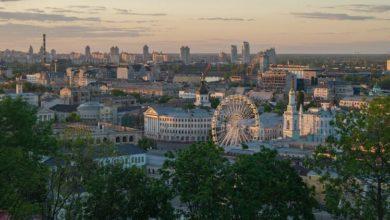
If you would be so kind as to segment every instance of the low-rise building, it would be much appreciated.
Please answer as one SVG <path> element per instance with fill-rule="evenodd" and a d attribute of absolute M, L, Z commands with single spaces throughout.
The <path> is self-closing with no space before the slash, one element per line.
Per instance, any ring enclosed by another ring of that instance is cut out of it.
<path fill-rule="evenodd" d="M 146 151 L 140 148 L 133 144 L 121 144 L 114 147 L 115 152 L 114 155 L 109 155 L 105 156 L 99 155 L 94 159 L 99 165 L 103 166 L 120 164 L 125 168 L 130 168 L 134 166 L 140 168 L 145 166 L 147 161 L 146 152 Z"/>
<path fill-rule="evenodd" d="M 369 101 L 373 99 L 370 97 L 352 96 L 353 97 L 348 97 L 342 98 L 339 102 L 339 106 L 343 108 L 347 108 L 360 109 L 368 105 Z"/>
<path fill-rule="evenodd" d="M 49 109 L 44 108 L 40 108 L 37 113 L 37 118 L 39 122 L 46 122 L 51 121 L 55 119 L 55 115 L 54 111 L 53 111 Z"/>
<path fill-rule="evenodd" d="M 125 144 L 137 144 L 138 140 L 142 138 L 142 131 L 132 128 L 121 126 L 115 125 L 108 123 L 99 122 L 97 125 L 91 125 L 82 123 L 62 124 L 58 124 L 54 129 L 54 133 L 60 137 L 71 138 L 71 139 L 80 138 L 91 139 L 93 143 L 98 144 L 109 142 L 116 144 L 114 145 Z"/>
<path fill-rule="evenodd" d="M 58 104 L 48 108 L 53 111 L 58 122 L 59 121 L 64 121 L 69 117 L 71 113 L 76 113 L 78 105 L 72 105 L 62 104 Z"/>
<path fill-rule="evenodd" d="M 283 137 L 283 117 L 275 113 L 264 113 L 260 115 L 260 140 L 265 141 L 267 141 L 277 139 Z"/>

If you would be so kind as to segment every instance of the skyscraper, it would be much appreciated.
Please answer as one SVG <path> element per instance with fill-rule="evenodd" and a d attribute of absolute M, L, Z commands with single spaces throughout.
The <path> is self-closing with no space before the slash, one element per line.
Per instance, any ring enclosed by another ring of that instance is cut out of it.
<path fill-rule="evenodd" d="M 116 46 L 114 46 L 110 48 L 110 62 L 117 65 L 120 63 L 119 48 Z"/>
<path fill-rule="evenodd" d="M 269 64 L 277 64 L 276 57 L 276 53 L 275 48 L 271 48 L 265 51 L 265 55 L 267 55 L 269 59 Z"/>
<path fill-rule="evenodd" d="M 187 46 L 182 46 L 180 49 L 180 58 L 186 66 L 187 65 L 190 63 L 190 48 Z"/>
<path fill-rule="evenodd" d="M 231 45 L 231 63 L 236 63 L 238 59 L 238 57 L 237 46 L 235 45 Z"/>
<path fill-rule="evenodd" d="M 91 57 L 91 51 L 90 46 L 87 45 L 85 48 L 85 57 L 87 58 Z"/>
<path fill-rule="evenodd" d="M 243 63 L 248 64 L 250 63 L 250 47 L 248 42 L 243 42 L 242 49 L 242 61 Z"/>
<path fill-rule="evenodd" d="M 270 58 L 267 54 L 267 53 L 260 52 L 258 55 L 257 60 L 258 58 L 259 68 L 259 72 L 262 73 L 266 72 L 269 68 L 270 62 Z"/>
<path fill-rule="evenodd" d="M 144 45 L 143 48 L 143 61 L 146 62 L 149 60 L 149 47 L 146 45 Z"/>

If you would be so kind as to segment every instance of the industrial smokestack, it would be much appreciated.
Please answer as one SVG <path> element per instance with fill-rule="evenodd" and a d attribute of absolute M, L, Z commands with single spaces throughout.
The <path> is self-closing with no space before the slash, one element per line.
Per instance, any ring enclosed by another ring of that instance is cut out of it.
<path fill-rule="evenodd" d="M 44 49 L 43 54 L 43 62 L 45 65 L 46 61 L 46 34 L 43 34 L 43 51 Z"/>

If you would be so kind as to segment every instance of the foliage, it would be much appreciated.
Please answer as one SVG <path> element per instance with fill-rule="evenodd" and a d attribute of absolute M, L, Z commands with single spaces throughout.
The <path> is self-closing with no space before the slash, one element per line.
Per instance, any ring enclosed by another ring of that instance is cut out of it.
<path fill-rule="evenodd" d="M 36 108 L 28 104 L 21 99 L 16 99 L 6 98 L 0 102 L 0 128 L 2 132 L 0 132 L 0 196 L 0 210 L 6 210 L 15 218 L 24 218 L 40 211 L 40 206 L 44 200 L 45 188 L 46 181 L 45 176 L 48 170 L 39 162 L 42 156 L 54 153 L 56 143 L 51 134 L 51 124 L 37 123 Z"/>
<path fill-rule="evenodd" d="M 138 146 L 143 149 L 147 150 L 152 149 L 156 147 L 156 142 L 152 139 L 144 137 L 138 140 Z"/>
<path fill-rule="evenodd" d="M 54 152 L 55 140 L 52 135 L 51 124 L 47 123 L 38 123 L 36 113 L 37 111 L 35 107 L 30 105 L 20 98 L 16 99 L 6 98 L 0 102 L 0 131 L 0 148 L 6 147 L 21 148 L 25 151 L 30 151 L 40 155 Z"/>
<path fill-rule="evenodd" d="M 348 217 L 352 219 L 387 219 L 390 217 L 389 206 L 389 199 L 390 165 L 389 161 L 390 157 L 389 147 L 390 137 L 390 97 L 374 99 L 368 107 L 360 111 L 352 111 L 339 114 L 336 118 L 335 125 L 338 136 L 329 138 L 329 143 L 325 146 L 321 146 L 315 153 L 314 163 L 318 173 L 321 173 L 326 189 L 326 205 L 329 211 L 338 216 Z"/>
<path fill-rule="evenodd" d="M 379 86 L 383 89 L 388 90 L 390 90 L 390 75 L 388 74 L 383 76 L 378 80 L 378 82 Z"/>
<path fill-rule="evenodd" d="M 161 96 L 158 100 L 158 103 L 161 104 L 167 103 L 168 101 L 172 99 L 172 97 L 165 95 Z"/>
<path fill-rule="evenodd" d="M 285 219 L 289 217 L 296 219 L 313 219 L 312 210 L 316 204 L 312 195 L 312 191 L 308 189 L 299 176 L 291 166 L 289 161 L 277 160 L 275 151 L 263 149 L 259 154 L 240 156 L 235 163 L 231 164 L 222 156 L 223 150 L 212 143 L 213 142 L 193 144 L 188 148 L 179 152 L 176 156 L 171 153 L 162 170 L 163 179 L 172 183 L 173 190 L 177 193 L 181 201 L 187 205 L 188 210 L 185 214 L 192 219 Z"/>
<path fill-rule="evenodd" d="M 172 153 L 167 156 L 172 159 L 166 162 L 163 167 L 163 178 L 170 181 L 175 192 L 180 196 L 180 200 L 188 206 L 188 213 L 184 213 L 192 219 L 218 219 L 222 216 L 224 207 L 223 202 L 223 198 L 224 194 L 223 190 L 225 169 L 226 169 L 228 161 L 221 155 L 224 150 L 209 142 L 194 144 L 188 148 L 179 152 L 176 159 Z"/>
<path fill-rule="evenodd" d="M 152 218 L 173 219 L 173 209 L 170 204 L 171 194 L 166 188 L 163 182 L 159 180 L 148 178 L 142 170 L 134 167 L 129 169 L 125 169 L 120 166 L 107 166 L 98 169 L 86 183 L 86 188 L 88 195 L 84 203 L 85 208 L 84 219 L 148 219 Z"/>
<path fill-rule="evenodd" d="M 212 96 L 210 99 L 211 107 L 215 109 L 217 108 L 220 103 L 220 100 L 218 98 L 214 98 Z"/>
<path fill-rule="evenodd" d="M 263 103 L 264 112 L 271 112 L 272 110 L 272 108 L 270 104 L 269 103 L 265 103 L 264 105 Z"/>
<path fill-rule="evenodd" d="M 123 91 L 118 89 L 113 89 L 111 92 L 112 95 L 118 97 L 126 96 L 128 94 Z"/>
<path fill-rule="evenodd" d="M 45 174 L 47 174 L 47 169 L 35 159 L 29 156 L 29 153 L 20 148 L 7 147 L 3 146 L 0 149 L 0 196 L 0 210 L 5 210 L 16 219 L 24 219 L 32 215 L 40 212 L 40 207 L 44 200 L 44 196 L 46 192 L 45 186 L 46 184 Z"/>
<path fill-rule="evenodd" d="M 81 120 L 80 116 L 76 113 L 72 112 L 65 120 L 67 121 L 65 122 L 80 122 Z"/>
<path fill-rule="evenodd" d="M 276 160 L 277 152 L 265 149 L 260 152 L 253 155 L 241 155 L 231 167 L 227 178 L 228 194 L 229 202 L 231 205 L 231 211 L 232 219 L 287 219 L 291 217 L 294 219 L 314 219 L 312 211 L 316 204 L 311 190 L 309 190 L 300 177 L 290 165 L 290 160 Z"/>
<path fill-rule="evenodd" d="M 284 111 L 286 110 L 287 104 L 283 102 L 277 102 L 274 108 L 273 112 L 279 114 L 279 115 L 283 115 Z"/>

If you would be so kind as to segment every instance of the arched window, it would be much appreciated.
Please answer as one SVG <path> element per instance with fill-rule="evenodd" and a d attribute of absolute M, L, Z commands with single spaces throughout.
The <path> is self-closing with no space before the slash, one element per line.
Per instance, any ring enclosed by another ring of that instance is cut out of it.
<path fill-rule="evenodd" d="M 290 124 L 289 120 L 287 120 L 286 127 L 286 129 L 290 129 Z"/>
<path fill-rule="evenodd" d="M 116 137 L 116 143 L 119 143 L 120 141 L 120 137 Z"/>

